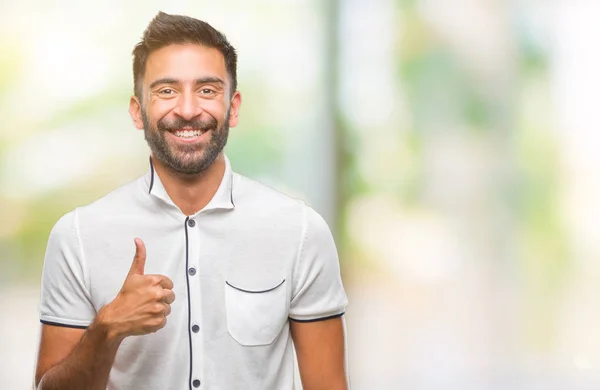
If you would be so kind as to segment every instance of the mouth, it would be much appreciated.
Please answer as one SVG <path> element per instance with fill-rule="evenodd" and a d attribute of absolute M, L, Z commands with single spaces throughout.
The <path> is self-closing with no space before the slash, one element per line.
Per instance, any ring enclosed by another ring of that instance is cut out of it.
<path fill-rule="evenodd" d="M 180 142 L 187 143 L 194 143 L 204 139 L 210 131 L 209 129 L 205 130 L 197 129 L 178 129 L 172 130 L 167 132 L 168 136 Z"/>
<path fill-rule="evenodd" d="M 171 131 L 172 134 L 179 138 L 184 138 L 182 139 L 191 138 L 189 139 L 199 137 L 207 131 L 208 130 L 192 129 L 177 129 L 179 130 L 175 130 Z"/>

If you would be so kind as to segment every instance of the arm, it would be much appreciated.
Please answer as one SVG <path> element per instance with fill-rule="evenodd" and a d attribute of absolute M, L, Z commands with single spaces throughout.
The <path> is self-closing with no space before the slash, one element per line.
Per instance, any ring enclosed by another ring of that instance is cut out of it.
<path fill-rule="evenodd" d="M 292 297 L 289 314 L 291 335 L 296 349 L 301 379 L 305 390 L 344 390 L 348 388 L 345 357 L 344 312 L 347 305 L 347 298 L 342 283 L 337 252 L 331 232 L 324 219 L 308 206 L 305 210 L 305 221 L 303 231 L 303 237 L 293 275 Z"/>
<path fill-rule="evenodd" d="M 290 321 L 291 332 L 298 360 L 301 378 L 304 390 L 348 390 L 345 356 L 345 346 L 343 318 L 338 317 L 332 319 L 314 322 L 306 322 Z"/>
<path fill-rule="evenodd" d="M 166 325 L 166 316 L 171 312 L 170 305 L 175 299 L 172 282 L 163 275 L 143 275 L 146 256 L 145 247 L 142 240 L 136 239 L 136 252 L 131 268 L 119 293 L 115 299 L 100 310 L 91 325 L 85 330 L 48 325 L 43 325 L 36 374 L 36 385 L 40 390 L 65 389 L 106 389 L 110 371 L 120 344 L 124 338 L 133 335 L 141 335 L 155 332 Z"/>
<path fill-rule="evenodd" d="M 43 324 L 39 350 L 39 355 L 36 372 L 36 389 L 106 389 L 108 378 L 120 341 L 109 337 L 106 325 L 96 320 L 87 330 L 48 325 Z"/>

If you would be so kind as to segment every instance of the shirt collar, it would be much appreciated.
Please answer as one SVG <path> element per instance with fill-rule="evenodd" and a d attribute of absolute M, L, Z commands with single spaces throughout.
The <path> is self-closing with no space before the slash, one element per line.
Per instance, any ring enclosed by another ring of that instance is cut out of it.
<path fill-rule="evenodd" d="M 233 195 L 233 171 L 229 160 L 227 156 L 224 156 L 226 165 L 224 175 L 218 188 L 214 196 L 204 208 L 196 213 L 196 214 L 213 209 L 233 209 L 235 206 Z M 165 189 L 158 175 L 155 171 L 152 160 L 152 156 L 149 159 L 149 170 L 146 175 L 146 182 L 148 194 L 157 198 L 174 207 L 177 207 L 171 199 Z"/>

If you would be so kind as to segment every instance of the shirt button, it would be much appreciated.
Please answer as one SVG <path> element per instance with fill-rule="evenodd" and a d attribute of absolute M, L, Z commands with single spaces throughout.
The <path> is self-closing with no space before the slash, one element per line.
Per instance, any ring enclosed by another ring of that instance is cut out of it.
<path fill-rule="evenodd" d="M 193 219 L 189 219 L 188 222 L 188 226 L 190 227 L 194 227 L 195 225 L 195 221 Z"/>
<path fill-rule="evenodd" d="M 199 381 L 201 380 L 195 379 L 192 383 L 194 387 L 197 387 L 195 388 L 199 387 L 201 382 Z"/>
<path fill-rule="evenodd" d="M 193 325 L 192 327 L 192 331 L 195 333 L 197 333 L 199 330 L 200 329 L 198 325 Z"/>
<path fill-rule="evenodd" d="M 188 272 L 190 276 L 194 276 L 196 273 L 196 269 L 192 267 L 192 268 L 189 269 Z"/>

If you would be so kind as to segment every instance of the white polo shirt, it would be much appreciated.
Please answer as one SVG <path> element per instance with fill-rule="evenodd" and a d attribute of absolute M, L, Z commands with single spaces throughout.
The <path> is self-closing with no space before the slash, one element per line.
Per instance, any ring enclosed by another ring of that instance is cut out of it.
<path fill-rule="evenodd" d="M 289 321 L 316 321 L 343 315 L 347 302 L 340 276 L 338 258 L 333 238 L 325 221 L 309 206 L 234 172 L 226 157 L 226 171 L 216 194 L 206 207 L 188 218 L 170 199 L 151 164 L 147 174 L 92 203 L 68 213 L 57 222 L 50 234 L 43 268 L 40 318 L 42 323 L 84 328 L 92 322 L 99 309 L 113 300 L 122 286 L 135 254 L 134 237 L 141 237 L 147 248 L 146 274 L 164 274 L 173 281 L 176 298 L 165 327 L 153 334 L 125 338 L 119 349 L 109 377 L 108 389 L 200 389 L 217 390 L 255 389 L 293 389 L 294 363 Z"/>

